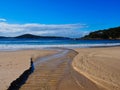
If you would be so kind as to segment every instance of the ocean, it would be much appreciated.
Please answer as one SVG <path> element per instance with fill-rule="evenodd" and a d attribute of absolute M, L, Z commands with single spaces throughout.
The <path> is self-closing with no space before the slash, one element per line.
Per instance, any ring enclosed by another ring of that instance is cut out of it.
<path fill-rule="evenodd" d="M 50 38 L 44 39 L 26 39 L 10 38 L 11 39 L 7 38 L 3 38 L 5 39 L 0 39 L 0 50 L 10 50 L 25 49 L 38 49 L 45 48 L 54 47 L 58 47 L 73 48 L 80 48 L 93 47 L 108 46 L 116 46 L 120 45 L 120 40 L 82 40 L 66 39 L 48 39 Z"/>

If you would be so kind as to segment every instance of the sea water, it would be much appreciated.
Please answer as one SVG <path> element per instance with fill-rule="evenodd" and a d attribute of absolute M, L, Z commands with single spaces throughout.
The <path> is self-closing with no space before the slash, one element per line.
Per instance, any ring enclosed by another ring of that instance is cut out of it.
<path fill-rule="evenodd" d="M 120 45 L 120 40 L 82 40 L 66 39 L 48 39 L 50 38 L 44 39 L 24 39 L 10 38 L 11 39 L 7 38 L 3 38 L 5 39 L 0 39 L 0 50 L 10 50 L 25 49 L 38 49 L 52 47 L 58 47 L 73 48 L 81 48 L 92 47 L 107 46 L 116 46 Z"/>

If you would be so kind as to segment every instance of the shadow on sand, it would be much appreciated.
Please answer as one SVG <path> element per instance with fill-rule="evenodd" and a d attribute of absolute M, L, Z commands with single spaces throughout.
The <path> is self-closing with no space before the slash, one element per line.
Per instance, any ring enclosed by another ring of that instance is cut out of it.
<path fill-rule="evenodd" d="M 22 75 L 18 76 L 20 77 L 18 78 L 12 82 L 7 90 L 19 90 L 22 85 L 25 84 L 26 80 L 28 79 L 29 75 L 33 73 L 34 69 L 34 65 L 31 57 L 31 61 L 30 64 L 31 62 L 30 68 L 23 72 Z"/>

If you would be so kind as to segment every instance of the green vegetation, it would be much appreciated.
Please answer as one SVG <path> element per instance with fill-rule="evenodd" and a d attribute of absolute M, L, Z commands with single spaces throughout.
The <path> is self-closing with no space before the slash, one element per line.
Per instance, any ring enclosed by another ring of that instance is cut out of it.
<path fill-rule="evenodd" d="M 120 39 L 120 27 L 116 27 L 114 28 L 107 29 L 103 30 L 99 30 L 94 32 L 92 32 L 85 36 L 80 39 Z"/>

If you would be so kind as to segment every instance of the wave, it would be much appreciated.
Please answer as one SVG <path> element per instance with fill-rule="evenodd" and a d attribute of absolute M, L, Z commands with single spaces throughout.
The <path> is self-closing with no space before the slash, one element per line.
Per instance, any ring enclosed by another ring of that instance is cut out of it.
<path fill-rule="evenodd" d="M 35 45 L 21 44 L 0 44 L 0 50 L 13 50 L 26 49 L 41 49 L 53 47 L 57 47 L 70 48 L 81 48 L 94 47 L 104 47 L 115 46 L 119 46 L 120 44 L 120 43 L 108 43 L 104 44 L 64 44 L 56 45 L 58 44 L 54 45 Z"/>

